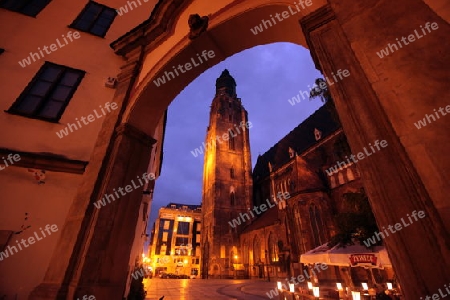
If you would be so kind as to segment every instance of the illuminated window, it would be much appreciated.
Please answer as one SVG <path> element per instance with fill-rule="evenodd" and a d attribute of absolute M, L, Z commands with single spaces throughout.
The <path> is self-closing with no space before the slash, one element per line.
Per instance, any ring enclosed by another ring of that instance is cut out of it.
<path fill-rule="evenodd" d="M 269 258 L 271 262 L 277 262 L 279 259 L 279 251 L 278 242 L 276 237 L 272 232 L 269 237 Z"/>
<path fill-rule="evenodd" d="M 162 221 L 164 222 L 163 229 L 165 230 L 169 230 L 170 222 L 169 220 L 164 220 L 166 221 Z"/>

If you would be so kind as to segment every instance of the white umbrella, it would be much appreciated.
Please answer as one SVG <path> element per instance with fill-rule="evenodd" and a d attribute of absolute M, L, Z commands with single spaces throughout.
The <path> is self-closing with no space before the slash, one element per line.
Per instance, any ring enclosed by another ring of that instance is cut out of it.
<path fill-rule="evenodd" d="M 376 246 L 369 249 L 360 245 L 354 245 L 338 248 L 337 246 L 330 248 L 325 244 L 320 246 L 301 255 L 300 262 L 306 264 L 324 263 L 328 265 L 360 267 L 380 268 L 389 267 L 393 267 L 390 261 L 385 247 L 381 246 Z"/>

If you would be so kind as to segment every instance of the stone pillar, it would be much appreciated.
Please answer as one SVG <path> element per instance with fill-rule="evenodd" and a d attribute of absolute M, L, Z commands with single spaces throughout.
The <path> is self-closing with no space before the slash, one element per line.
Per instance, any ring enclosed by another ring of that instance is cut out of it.
<path fill-rule="evenodd" d="M 99 209 L 94 208 L 95 220 L 95 226 L 89 228 L 85 242 L 85 247 L 81 250 L 78 268 L 70 282 L 68 295 L 70 299 L 80 297 L 84 295 L 93 295 L 98 299 L 120 299 L 124 293 L 129 267 L 130 254 L 134 239 L 137 222 L 140 222 L 139 215 L 142 200 L 143 182 L 143 174 L 146 172 L 152 145 L 155 141 L 129 124 L 121 124 L 116 130 L 116 135 L 109 165 L 107 171 L 100 179 L 102 183 L 100 199 L 104 194 L 117 195 L 121 197 Z"/>
<path fill-rule="evenodd" d="M 364 184 L 380 230 L 399 223 L 414 211 L 425 211 L 426 217 L 388 236 L 384 241 L 386 246 L 406 299 L 416 299 L 437 293 L 438 289 L 449 283 L 450 277 L 450 240 L 441 218 L 425 186 L 392 124 L 396 121 L 388 117 L 379 97 L 369 79 L 372 74 L 368 74 L 356 57 L 346 34 L 330 5 L 326 6 L 301 20 L 303 30 L 317 67 L 322 70 L 325 76 L 331 79 L 338 69 L 349 70 L 350 76 L 334 83 L 330 88 L 342 125 L 354 154 L 356 154 L 376 140 L 387 140 L 388 146 L 358 162 Z M 379 15 L 369 15 L 374 7 L 362 2 L 351 2 L 373 18 L 383 18 Z M 400 16 L 408 20 L 415 18 L 413 9 L 410 15 Z M 347 18 L 352 13 L 347 11 Z M 401 5 L 409 5 L 402 1 Z"/>
<path fill-rule="evenodd" d="M 149 161 L 151 145 L 154 140 L 128 124 L 121 124 L 121 120 L 128 103 L 131 91 L 140 69 L 143 55 L 140 48 L 129 54 L 129 58 L 118 77 L 118 84 L 113 101 L 120 107 L 113 111 L 105 118 L 89 163 L 83 176 L 83 180 L 74 199 L 42 283 L 31 292 L 29 300 L 75 299 L 87 295 L 94 295 L 98 299 L 122 299 L 125 288 L 127 269 L 131 246 L 130 240 L 134 235 L 137 214 L 142 196 L 142 188 L 135 189 L 130 193 L 99 209 L 95 208 L 93 203 L 101 199 L 105 193 L 111 194 L 113 189 L 124 188 L 134 179 L 145 172 Z M 107 294 L 104 288 L 113 286 L 110 290 L 115 294 Z"/>

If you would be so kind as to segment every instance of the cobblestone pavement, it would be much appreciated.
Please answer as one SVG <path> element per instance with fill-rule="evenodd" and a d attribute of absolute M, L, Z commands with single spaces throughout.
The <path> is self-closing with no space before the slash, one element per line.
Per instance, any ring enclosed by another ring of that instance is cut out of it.
<path fill-rule="evenodd" d="M 275 288 L 277 283 L 252 280 L 230 280 L 210 279 L 206 280 L 200 279 L 164 279 L 154 278 L 144 280 L 144 285 L 147 292 L 147 296 L 146 300 L 157 300 L 164 296 L 164 300 L 201 300 L 205 299 L 222 300 L 256 300 L 269 299 L 266 293 Z"/>

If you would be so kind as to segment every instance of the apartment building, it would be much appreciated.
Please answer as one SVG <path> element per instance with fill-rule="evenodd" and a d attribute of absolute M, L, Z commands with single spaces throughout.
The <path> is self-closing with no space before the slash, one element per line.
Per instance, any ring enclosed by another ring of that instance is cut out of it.
<path fill-rule="evenodd" d="M 150 252 L 151 266 L 154 271 L 156 276 L 163 272 L 181 275 L 198 275 L 200 270 L 200 263 L 201 255 L 200 251 L 201 229 L 201 205 L 190 205 L 175 203 L 169 203 L 166 207 L 162 207 L 159 211 L 158 217 L 155 223 Z"/>
<path fill-rule="evenodd" d="M 0 225 L 0 299 L 27 299 L 31 292 L 43 282 L 56 245 L 64 242 L 64 226 L 69 222 L 68 214 L 77 215 L 75 219 L 83 218 L 93 207 L 77 207 L 74 199 L 91 156 L 104 120 L 119 108 L 113 101 L 117 76 L 125 60 L 115 54 L 109 44 L 147 19 L 154 7 L 156 1 L 142 2 L 119 0 L 82 1 L 46 0 L 0 0 L 0 139 L 0 177 L 1 198 Z M 142 190 L 151 191 L 154 185 L 152 181 L 131 195 L 142 200 L 140 216 L 136 217 L 136 227 L 134 244 L 128 246 L 126 253 L 130 253 L 129 270 L 133 269 L 136 258 L 141 256 L 152 193 L 143 194 Z M 151 163 L 155 163 L 146 170 L 158 177 L 165 124 L 165 116 L 152 137 L 157 141 L 152 148 Z M 41 232 L 47 224 L 55 230 L 43 238 Z M 67 249 L 67 255 L 71 255 L 73 249 Z M 122 286 L 120 290 L 127 292 L 127 288 Z"/>

